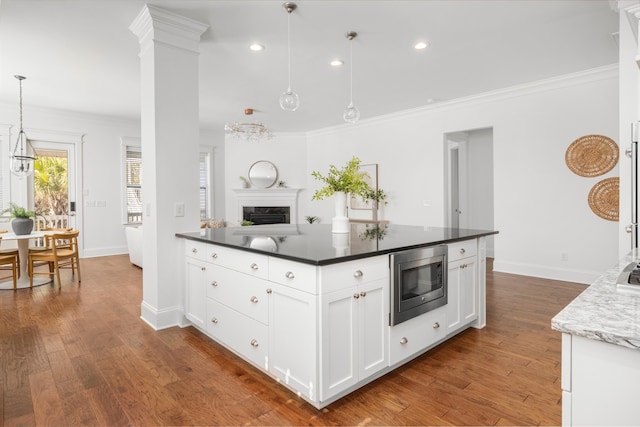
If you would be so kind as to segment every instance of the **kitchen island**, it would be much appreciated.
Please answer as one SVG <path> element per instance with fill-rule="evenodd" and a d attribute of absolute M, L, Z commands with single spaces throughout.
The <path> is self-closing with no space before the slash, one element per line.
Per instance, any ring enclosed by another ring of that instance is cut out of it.
<path fill-rule="evenodd" d="M 617 284 L 621 271 L 632 262 L 639 262 L 637 249 L 621 259 L 619 263 L 606 272 L 552 319 L 552 328 L 562 333 L 562 422 L 563 426 L 580 425 L 640 425 L 640 406 L 637 401 L 640 390 L 640 291 L 633 293 L 618 290 Z"/>
<path fill-rule="evenodd" d="M 331 233 L 330 225 L 279 224 L 202 230 L 198 232 L 177 234 L 184 242 L 185 267 L 184 294 L 184 316 L 192 325 L 293 391 L 316 407 L 321 408 L 416 357 L 450 337 L 469 327 L 483 328 L 485 323 L 486 238 L 496 231 L 389 225 L 352 224 L 350 233 Z M 390 255 L 401 251 L 447 244 L 448 304 L 390 327 Z"/>

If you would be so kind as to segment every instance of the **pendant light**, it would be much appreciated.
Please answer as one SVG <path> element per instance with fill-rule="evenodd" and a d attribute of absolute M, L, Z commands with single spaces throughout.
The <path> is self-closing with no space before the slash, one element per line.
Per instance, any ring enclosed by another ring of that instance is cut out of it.
<path fill-rule="evenodd" d="M 345 109 L 343 113 L 343 119 L 348 123 L 355 123 L 359 120 L 360 116 L 360 112 L 353 104 L 353 53 L 352 44 L 357 35 L 356 32 L 351 31 L 346 33 L 346 37 L 350 42 L 350 100 L 349 104 Z"/>
<path fill-rule="evenodd" d="M 20 88 L 19 92 L 20 96 L 19 101 L 20 111 L 19 109 L 20 127 L 14 148 L 10 155 L 10 169 L 13 174 L 20 178 L 26 177 L 33 174 L 35 157 L 33 154 L 34 151 L 23 129 L 22 98 L 22 82 L 26 77 L 17 75 L 13 76 L 18 79 Z"/>
<path fill-rule="evenodd" d="M 233 122 L 225 124 L 225 133 L 230 136 L 238 140 L 241 140 L 249 142 L 257 142 L 263 139 L 271 139 L 273 136 L 271 131 L 266 127 L 262 123 L 250 120 L 249 116 L 253 115 L 254 111 L 252 108 L 247 108 L 243 111 L 246 117 L 245 121 L 237 122 Z"/>
<path fill-rule="evenodd" d="M 291 2 L 287 2 L 282 5 L 287 13 L 287 55 L 288 77 L 288 89 L 280 95 L 279 102 L 282 109 L 286 111 L 296 111 L 299 107 L 300 103 L 298 94 L 291 89 L 291 69 L 290 36 L 290 19 L 291 13 L 297 9 L 297 5 Z"/>

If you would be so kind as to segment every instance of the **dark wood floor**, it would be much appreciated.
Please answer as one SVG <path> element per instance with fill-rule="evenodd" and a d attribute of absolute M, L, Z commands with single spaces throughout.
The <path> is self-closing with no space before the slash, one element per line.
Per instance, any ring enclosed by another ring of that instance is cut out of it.
<path fill-rule="evenodd" d="M 0 425 L 108 426 L 131 425 L 559 425 L 561 421 L 560 356 L 560 334 L 550 329 L 550 319 L 584 289 L 583 285 L 497 273 L 488 273 L 487 298 L 487 327 L 481 330 L 470 329 L 397 370 L 319 411 L 192 328 L 172 328 L 157 333 L 140 320 L 141 270 L 129 264 L 126 255 L 82 260 L 82 282 L 79 286 L 68 273 L 60 291 L 49 284 L 32 290 L 0 291 L 0 406 L 2 414 Z"/>

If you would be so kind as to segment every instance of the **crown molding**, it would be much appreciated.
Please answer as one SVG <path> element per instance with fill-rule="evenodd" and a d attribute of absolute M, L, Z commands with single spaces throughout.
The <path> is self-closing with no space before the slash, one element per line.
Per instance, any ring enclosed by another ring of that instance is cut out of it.
<path fill-rule="evenodd" d="M 365 119 L 355 124 L 343 124 L 336 126 L 324 128 L 307 132 L 307 136 L 319 136 L 349 129 L 355 129 L 379 124 L 383 122 L 393 121 L 410 118 L 427 112 L 438 111 L 471 106 L 519 97 L 541 92 L 579 85 L 591 82 L 609 79 L 617 79 L 619 74 L 618 69 L 618 63 L 596 68 L 514 86 L 470 96 L 423 106 Z"/>

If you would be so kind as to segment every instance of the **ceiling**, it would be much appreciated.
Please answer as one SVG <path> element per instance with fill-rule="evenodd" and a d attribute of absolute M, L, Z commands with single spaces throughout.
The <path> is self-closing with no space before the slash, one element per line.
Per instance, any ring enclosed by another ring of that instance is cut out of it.
<path fill-rule="evenodd" d="M 277 97 L 287 88 L 286 57 L 287 14 L 280 1 L 254 0 L 0 0 L 0 102 L 17 105 L 19 86 L 14 74 L 24 75 L 23 90 L 25 108 L 41 107 L 135 119 L 140 117 L 138 40 L 128 28 L 146 3 L 210 25 L 202 37 L 200 47 L 200 116 L 202 128 L 222 132 L 225 122 L 242 119 L 244 108 L 256 109 L 254 117 L 276 132 L 308 131 L 343 124 L 342 113 L 349 101 L 349 42 L 344 35 L 348 31 L 359 32 L 353 43 L 353 100 L 364 119 L 565 74 L 617 63 L 617 46 L 612 34 L 617 32 L 618 16 L 607 0 L 419 1 L 365 1 L 298 0 L 298 8 L 291 16 L 292 88 L 300 95 L 301 105 L 296 112 L 281 111 Z M 263 43 L 265 50 L 255 53 L 247 48 L 251 42 Z M 343 67 L 330 67 L 329 61 L 338 57 L 346 61 Z M 419 52 L 412 46 L 423 39 L 431 46 Z"/>

